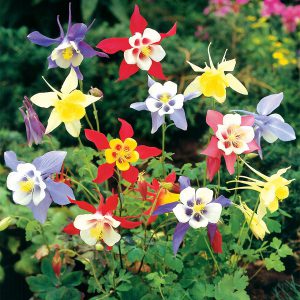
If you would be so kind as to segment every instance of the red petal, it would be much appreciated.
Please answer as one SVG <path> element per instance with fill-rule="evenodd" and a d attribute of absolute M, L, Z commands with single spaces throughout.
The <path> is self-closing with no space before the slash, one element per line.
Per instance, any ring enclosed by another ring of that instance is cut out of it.
<path fill-rule="evenodd" d="M 119 131 L 119 135 L 122 141 L 123 141 L 127 138 L 131 138 L 134 134 L 134 132 L 132 126 L 126 121 L 120 118 L 118 118 L 118 121 L 121 122 L 121 127 Z"/>
<path fill-rule="evenodd" d="M 119 81 L 124 80 L 128 78 L 134 74 L 139 70 L 138 66 L 135 64 L 127 64 L 125 60 L 123 59 L 120 66 L 119 73 L 119 77 L 118 79 Z"/>
<path fill-rule="evenodd" d="M 220 158 L 222 154 L 222 151 L 218 148 L 217 143 L 218 143 L 218 139 L 214 136 L 213 136 L 210 141 L 210 142 L 205 150 L 202 151 L 201 154 L 207 155 L 207 156 L 216 158 Z"/>
<path fill-rule="evenodd" d="M 64 232 L 70 235 L 75 235 L 80 233 L 80 230 L 74 227 L 73 223 L 72 223 L 68 224 L 68 225 L 64 227 L 63 232 Z"/>
<path fill-rule="evenodd" d="M 125 218 L 127 217 L 122 217 L 114 216 L 113 218 L 122 223 L 119 225 L 124 228 L 130 229 L 135 228 L 141 225 L 143 223 L 140 221 L 129 221 Z"/>
<path fill-rule="evenodd" d="M 212 240 L 211 245 L 215 253 L 222 253 L 222 236 L 218 229 L 217 229 L 215 233 L 213 241 Z"/>
<path fill-rule="evenodd" d="M 176 174 L 177 173 L 173 172 L 171 173 L 166 177 L 164 181 L 170 183 L 174 183 L 176 179 Z"/>
<path fill-rule="evenodd" d="M 136 150 L 139 154 L 139 158 L 142 159 L 146 159 L 148 158 L 157 156 L 161 154 L 162 152 L 161 150 L 155 147 L 151 147 L 143 145 L 141 145 L 136 147 Z"/>
<path fill-rule="evenodd" d="M 99 207 L 99 211 L 101 211 L 104 216 L 106 213 L 115 211 L 118 205 L 118 195 L 116 194 L 113 195 L 107 198 L 105 204 L 103 204 L 100 206 Z"/>
<path fill-rule="evenodd" d="M 234 174 L 235 171 L 234 166 L 237 157 L 235 153 L 232 152 L 230 155 L 224 155 L 224 157 L 227 169 L 230 175 Z"/>
<path fill-rule="evenodd" d="M 113 176 L 114 172 L 114 164 L 110 164 L 106 163 L 104 164 L 103 164 L 98 167 L 98 171 L 97 178 L 92 181 L 99 184 L 101 184 L 102 183 Z"/>
<path fill-rule="evenodd" d="M 130 166 L 129 170 L 125 171 L 122 172 L 122 175 L 123 179 L 124 179 L 130 183 L 133 184 L 137 181 L 139 172 L 137 168 L 132 166 Z"/>
<path fill-rule="evenodd" d="M 144 33 L 143 32 L 147 26 L 147 21 L 141 16 L 138 5 L 135 5 L 134 11 L 131 17 L 130 22 L 130 30 L 133 36 L 136 32 Z"/>
<path fill-rule="evenodd" d="M 208 157 L 207 160 L 207 174 L 210 181 L 212 181 L 213 178 L 220 168 L 221 160 L 221 158 Z"/>
<path fill-rule="evenodd" d="M 218 129 L 218 124 L 223 124 L 223 116 L 220 112 L 212 110 L 209 110 L 207 111 L 206 122 L 213 130 L 215 133 Z"/>
<path fill-rule="evenodd" d="M 78 207 L 91 213 L 96 213 L 96 208 L 92 205 L 89 203 L 84 201 L 80 201 L 74 200 L 68 197 L 70 202 L 77 205 Z"/>
<path fill-rule="evenodd" d="M 104 150 L 108 148 L 110 148 L 109 143 L 105 135 L 104 134 L 94 130 L 86 129 L 84 130 L 86 138 L 90 141 L 94 143 L 98 150 Z"/>
<path fill-rule="evenodd" d="M 177 23 L 175 23 L 171 29 L 166 33 L 161 33 L 160 36 L 161 34 L 161 39 L 162 39 L 172 36 L 176 34 L 177 27 Z"/>
<path fill-rule="evenodd" d="M 141 195 L 143 200 L 146 200 L 148 193 L 148 183 L 145 181 L 138 181 L 138 186 L 137 190 Z"/>
<path fill-rule="evenodd" d="M 132 47 L 130 46 L 129 42 L 129 39 L 127 38 L 108 38 L 101 41 L 100 41 L 96 47 L 100 49 L 109 54 L 113 54 L 119 51 L 124 51 Z"/>
<path fill-rule="evenodd" d="M 156 191 L 159 189 L 160 185 L 157 179 L 154 178 L 152 181 L 152 188 Z"/>
<path fill-rule="evenodd" d="M 251 142 L 247 144 L 249 148 L 250 149 L 244 152 L 246 155 L 246 153 L 250 153 L 259 149 L 260 149 L 255 140 L 252 140 Z"/>
<path fill-rule="evenodd" d="M 253 125 L 255 120 L 253 116 L 249 115 L 250 116 L 242 116 L 241 119 L 241 125 L 244 126 L 251 126 Z"/>
<path fill-rule="evenodd" d="M 163 73 L 162 68 L 162 66 L 160 62 L 158 62 L 152 61 L 152 64 L 148 72 L 151 75 L 159 79 L 163 80 L 167 80 L 167 79 Z"/>

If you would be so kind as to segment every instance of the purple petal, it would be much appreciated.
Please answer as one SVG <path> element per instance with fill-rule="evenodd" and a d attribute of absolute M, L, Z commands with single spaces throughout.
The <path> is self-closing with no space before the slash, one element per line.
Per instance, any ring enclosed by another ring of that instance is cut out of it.
<path fill-rule="evenodd" d="M 77 77 L 79 80 L 83 80 L 83 76 L 79 68 L 80 67 L 73 67 L 73 68 L 77 75 Z"/>
<path fill-rule="evenodd" d="M 218 203 L 222 205 L 222 207 L 227 207 L 231 205 L 232 203 L 232 201 L 222 195 L 212 201 L 212 203 Z"/>
<path fill-rule="evenodd" d="M 178 181 L 180 184 L 180 191 L 181 191 L 190 186 L 191 185 L 190 183 L 190 179 L 188 177 L 184 176 L 180 176 L 178 180 Z"/>
<path fill-rule="evenodd" d="M 64 31 L 60 22 L 60 17 L 61 16 L 57 15 L 57 23 L 60 30 L 60 37 L 62 41 L 64 37 Z"/>
<path fill-rule="evenodd" d="M 48 210 L 50 206 L 52 201 L 50 196 L 48 192 L 46 190 L 46 195 L 44 199 L 43 199 L 38 206 L 34 205 L 32 201 L 28 206 L 32 211 L 35 219 L 39 221 L 40 223 L 44 223 L 46 221 Z"/>
<path fill-rule="evenodd" d="M 21 161 L 18 160 L 16 155 L 15 152 L 11 151 L 8 151 L 4 152 L 4 157 L 5 165 L 11 169 L 12 171 L 16 171 L 17 167 L 20 163 L 24 163 L 25 162 Z"/>
<path fill-rule="evenodd" d="M 47 186 L 47 188 L 54 203 L 61 205 L 65 205 L 70 203 L 68 197 L 75 199 L 75 197 L 72 190 L 69 186 L 64 183 L 60 182 L 54 182 L 52 179 L 48 178 L 45 182 Z"/>
<path fill-rule="evenodd" d="M 258 152 L 259 155 L 262 160 L 263 158 L 263 157 L 261 145 L 261 130 L 262 129 L 259 128 L 255 129 L 255 135 L 254 139 L 258 146 L 259 147 Z"/>
<path fill-rule="evenodd" d="M 207 227 L 208 236 L 209 238 L 211 244 L 214 239 L 215 234 L 217 229 L 217 224 L 209 223 Z"/>
<path fill-rule="evenodd" d="M 70 35 L 69 34 L 69 33 L 71 26 L 72 21 L 71 8 L 71 2 L 69 2 L 69 11 L 68 24 L 66 36 Z"/>
<path fill-rule="evenodd" d="M 54 68 L 58 67 L 56 63 L 56 62 L 51 59 L 51 55 L 47 58 L 48 60 L 48 69 Z"/>
<path fill-rule="evenodd" d="M 273 94 L 265 97 L 260 100 L 257 106 L 257 112 L 262 115 L 267 115 L 269 114 L 278 107 L 283 99 L 283 94 L 282 92 L 278 94 Z"/>
<path fill-rule="evenodd" d="M 86 25 L 83 23 L 75 23 L 77 24 L 73 24 L 70 29 L 68 35 L 68 39 L 77 43 L 78 43 L 84 39 L 88 29 Z"/>
<path fill-rule="evenodd" d="M 68 152 L 62 151 L 51 151 L 33 160 L 32 164 L 42 173 L 42 176 L 47 177 L 53 174 L 58 173 L 60 172 L 63 162 L 67 153 Z"/>
<path fill-rule="evenodd" d="M 149 111 L 145 103 L 146 102 L 135 102 L 137 103 L 132 103 L 130 106 L 130 108 L 134 109 L 138 111 L 140 111 L 144 110 Z"/>
<path fill-rule="evenodd" d="M 148 75 L 148 86 L 149 88 L 155 83 L 157 82 L 154 80 Z"/>
<path fill-rule="evenodd" d="M 164 117 L 163 117 L 158 114 L 158 112 L 153 112 L 152 114 L 151 112 L 152 122 L 152 128 L 151 132 L 152 134 L 156 132 L 160 126 L 164 123 Z"/>
<path fill-rule="evenodd" d="M 295 132 L 293 128 L 288 124 L 276 118 L 272 117 L 264 127 L 263 130 L 267 130 L 270 131 L 280 139 L 280 140 L 285 141 L 290 141 L 296 139 Z"/>
<path fill-rule="evenodd" d="M 96 56 L 109 58 L 109 57 L 106 53 L 97 51 L 93 49 L 90 45 L 82 41 L 78 43 L 78 48 L 83 56 L 86 58 L 88 58 Z"/>
<path fill-rule="evenodd" d="M 190 226 L 189 227 L 189 223 L 178 223 L 175 229 L 174 235 L 173 238 L 173 249 L 174 255 L 176 255 L 178 251 L 179 247 L 182 242 L 185 235 Z"/>
<path fill-rule="evenodd" d="M 37 31 L 35 31 L 31 33 L 26 37 L 33 43 L 41 46 L 45 46 L 46 47 L 56 43 L 59 43 L 61 40 L 61 38 L 57 38 L 55 39 L 49 38 L 43 35 Z"/>
<path fill-rule="evenodd" d="M 173 114 L 170 115 L 170 119 L 173 120 L 176 127 L 183 130 L 187 130 L 187 123 L 184 109 L 182 107 L 181 109 L 175 110 Z"/>
<path fill-rule="evenodd" d="M 177 201 L 163 205 L 159 206 L 158 209 L 155 210 L 152 215 L 154 216 L 159 215 L 166 213 L 168 213 L 172 211 L 174 207 L 178 204 L 178 201 Z"/>
<path fill-rule="evenodd" d="M 188 101 L 200 96 L 200 93 L 198 92 L 194 92 L 189 94 L 185 96 L 184 97 L 184 102 Z"/>

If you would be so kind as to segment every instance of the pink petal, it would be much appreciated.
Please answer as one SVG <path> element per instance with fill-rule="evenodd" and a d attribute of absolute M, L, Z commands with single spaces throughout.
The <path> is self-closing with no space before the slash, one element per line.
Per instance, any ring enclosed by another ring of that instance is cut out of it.
<path fill-rule="evenodd" d="M 212 110 L 208 110 L 207 113 L 206 119 L 206 123 L 212 128 L 215 133 L 218 129 L 218 124 L 223 124 L 223 116 L 220 112 Z"/>
<path fill-rule="evenodd" d="M 212 181 L 213 178 L 218 171 L 219 171 L 221 162 L 221 158 L 208 157 L 207 160 L 207 175 L 210 181 Z"/>
<path fill-rule="evenodd" d="M 227 169 L 230 175 L 234 174 L 235 171 L 234 166 L 234 165 L 236 161 L 237 156 L 236 155 L 233 151 L 230 155 L 224 155 L 224 157 Z"/>
<path fill-rule="evenodd" d="M 210 141 L 206 149 L 201 152 L 201 154 L 207 155 L 207 156 L 216 158 L 220 158 L 222 154 L 222 151 L 218 148 L 217 143 L 218 145 L 218 139 L 214 136 L 213 136 Z"/>
<path fill-rule="evenodd" d="M 245 153 L 250 153 L 254 151 L 259 150 L 260 148 L 257 144 L 255 140 L 252 140 L 251 142 L 247 144 L 249 148 L 250 149 L 244 152 Z"/>
<path fill-rule="evenodd" d="M 254 116 L 249 115 L 247 116 L 242 116 L 241 119 L 241 126 L 252 126 L 254 124 L 254 120 L 255 122 Z"/>

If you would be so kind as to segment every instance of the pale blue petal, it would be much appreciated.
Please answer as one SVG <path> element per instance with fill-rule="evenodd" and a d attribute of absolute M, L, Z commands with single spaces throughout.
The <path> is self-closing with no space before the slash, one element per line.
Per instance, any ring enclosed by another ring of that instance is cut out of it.
<path fill-rule="evenodd" d="M 184 176 L 180 176 L 178 180 L 178 181 L 180 184 L 180 191 L 181 191 L 190 186 L 191 186 L 190 181 L 190 179 L 188 177 Z"/>
<path fill-rule="evenodd" d="M 270 131 L 280 139 L 280 140 L 285 141 L 290 141 L 296 139 L 295 132 L 293 128 L 288 124 L 279 120 L 276 118 L 270 118 L 271 120 L 264 126 L 263 130 L 267 130 Z"/>
<path fill-rule="evenodd" d="M 43 199 L 38 206 L 34 205 L 32 201 L 28 206 L 32 211 L 35 219 L 41 223 L 43 223 L 46 221 L 48 210 L 50 206 L 52 201 L 48 191 L 46 191 L 46 195 L 44 199 Z"/>
<path fill-rule="evenodd" d="M 148 75 L 148 86 L 149 88 L 155 83 L 157 82 L 154 80 Z"/>
<path fill-rule="evenodd" d="M 270 95 L 265 97 L 261 99 L 257 106 L 257 112 L 262 115 L 268 115 L 278 107 L 283 99 L 283 93 L 281 92 L 282 93 L 274 94 Z"/>
<path fill-rule="evenodd" d="M 149 111 L 145 103 L 146 102 L 135 102 L 137 103 L 132 103 L 130 106 L 130 108 L 134 109 L 138 111 L 140 111 L 144 110 Z"/>
<path fill-rule="evenodd" d="M 183 108 L 181 109 L 175 110 L 173 114 L 170 115 L 170 119 L 173 120 L 176 127 L 183 130 L 187 130 L 187 123 L 185 113 Z"/>
<path fill-rule="evenodd" d="M 191 100 L 200 96 L 202 94 L 198 92 L 194 92 L 189 94 L 185 96 L 184 97 L 184 102 Z"/>
<path fill-rule="evenodd" d="M 18 160 L 16 155 L 15 152 L 11 151 L 8 151 L 4 152 L 4 157 L 5 165 L 11 169 L 12 171 L 16 171 L 17 167 L 20 163 L 24 163 L 25 162 L 21 161 Z"/>
<path fill-rule="evenodd" d="M 152 114 L 151 112 L 152 122 L 152 128 L 151 132 L 152 134 L 156 132 L 160 126 L 164 123 L 164 117 L 159 115 L 158 112 L 153 112 Z"/>
<path fill-rule="evenodd" d="M 45 181 L 48 190 L 52 199 L 56 204 L 63 205 L 69 204 L 70 202 L 68 198 L 69 196 L 71 199 L 75 199 L 75 197 L 72 190 L 69 186 L 62 182 L 55 182 L 49 178 Z"/>

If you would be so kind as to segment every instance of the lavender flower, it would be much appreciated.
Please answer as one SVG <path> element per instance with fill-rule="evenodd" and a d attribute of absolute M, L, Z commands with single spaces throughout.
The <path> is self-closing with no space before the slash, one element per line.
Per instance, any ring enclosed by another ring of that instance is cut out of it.
<path fill-rule="evenodd" d="M 19 109 L 23 116 L 26 129 L 27 139 L 28 145 L 31 147 L 34 142 L 36 145 L 40 144 L 42 140 L 45 133 L 45 128 L 38 118 L 38 116 L 33 108 L 29 99 L 25 96 L 23 102 L 23 106 L 19 108 Z"/>
<path fill-rule="evenodd" d="M 33 43 L 42 46 L 47 47 L 53 44 L 58 44 L 58 46 L 53 50 L 51 54 L 48 58 L 48 68 L 54 68 L 58 67 L 63 68 L 67 68 L 72 67 L 76 72 L 78 79 L 82 80 L 83 77 L 79 69 L 79 66 L 84 58 L 88 58 L 96 56 L 103 57 L 108 57 L 108 55 L 102 52 L 99 52 L 93 49 L 90 45 L 83 41 L 87 32 L 92 26 L 93 22 L 88 26 L 82 23 L 76 23 L 72 25 L 71 18 L 71 3 L 69 3 L 69 15 L 68 26 L 66 34 L 64 32 L 59 19 L 59 14 L 57 17 L 57 21 L 60 31 L 60 36 L 57 38 L 50 38 L 43 35 L 37 31 L 31 33 L 26 37 Z"/>
<path fill-rule="evenodd" d="M 32 163 L 27 163 L 17 160 L 16 154 L 12 151 L 6 151 L 4 154 L 5 165 L 13 171 L 7 176 L 7 188 L 13 192 L 13 200 L 15 203 L 29 207 L 32 211 L 35 219 L 42 223 L 46 220 L 48 208 L 51 206 L 52 201 L 60 205 L 65 205 L 70 203 L 68 197 L 74 199 L 74 195 L 72 189 L 64 183 L 60 182 L 56 182 L 51 179 L 51 175 L 60 172 L 64 159 L 67 153 L 63 151 L 52 151 L 34 159 Z"/>
<path fill-rule="evenodd" d="M 159 83 L 155 81 L 148 75 L 148 80 L 149 94 L 148 98 L 143 102 L 137 102 L 130 105 L 130 107 L 138 111 L 146 110 L 151 112 L 152 122 L 152 127 L 151 134 L 155 133 L 158 129 L 165 121 L 165 115 L 169 115 L 171 120 L 173 121 L 176 127 L 183 130 L 187 130 L 187 123 L 185 113 L 183 106 L 184 102 L 190 100 L 199 96 L 199 93 L 192 93 L 185 96 L 182 94 L 177 94 L 177 86 L 174 82 L 168 81 L 163 84 Z"/>

